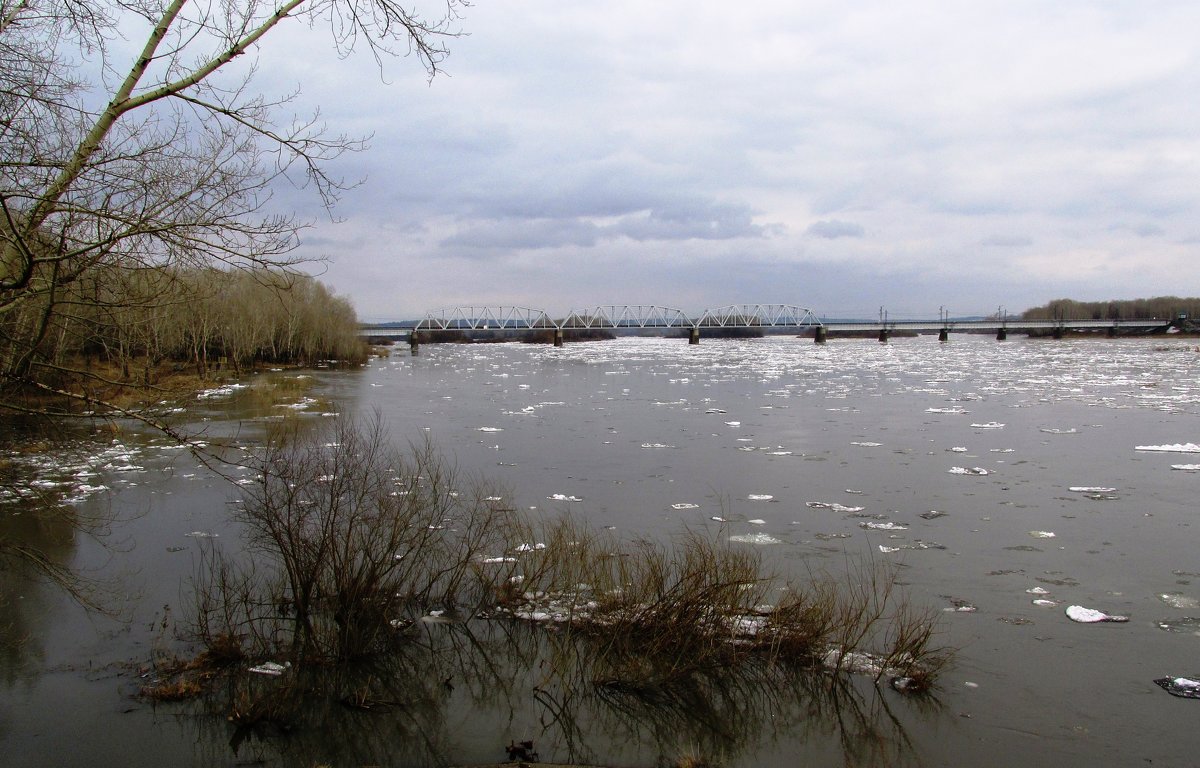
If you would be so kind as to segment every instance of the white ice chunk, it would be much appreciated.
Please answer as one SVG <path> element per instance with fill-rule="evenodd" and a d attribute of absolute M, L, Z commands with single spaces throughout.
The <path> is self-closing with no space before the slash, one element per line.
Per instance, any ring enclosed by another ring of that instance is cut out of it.
<path fill-rule="evenodd" d="M 1087 608 L 1077 605 L 1070 605 L 1065 610 L 1066 615 L 1072 620 L 1081 623 L 1116 622 L 1126 622 L 1129 620 L 1127 616 L 1110 615 L 1098 610 Z"/>
<path fill-rule="evenodd" d="M 1175 444 L 1135 446 L 1136 451 L 1158 452 L 1200 453 L 1200 445 L 1193 443 L 1179 443 Z"/>

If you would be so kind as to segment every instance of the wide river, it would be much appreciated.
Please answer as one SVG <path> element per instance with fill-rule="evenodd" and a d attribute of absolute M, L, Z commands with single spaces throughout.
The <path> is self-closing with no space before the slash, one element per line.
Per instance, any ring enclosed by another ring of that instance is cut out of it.
<path fill-rule="evenodd" d="M 1200 677 L 1200 529 L 1200 348 L 1194 338 L 1036 340 L 955 335 L 950 339 L 836 340 L 822 346 L 793 338 L 687 341 L 641 338 L 553 347 L 521 344 L 427 345 L 414 357 L 401 347 L 359 371 L 277 372 L 258 376 L 258 386 L 311 376 L 288 409 L 265 405 L 250 386 L 163 408 L 207 441 L 254 443 L 268 418 L 287 412 L 319 424 L 332 413 L 380 415 L 400 444 L 428 435 L 462 472 L 502 483 L 517 506 L 540 516 L 569 512 L 623 537 L 668 538 L 690 528 L 757 549 L 774 569 L 797 576 L 869 559 L 894 563 L 913 602 L 942 610 L 942 642 L 959 649 L 932 701 L 869 689 L 852 713 L 795 700 L 721 725 L 675 721 L 679 743 L 663 744 L 663 731 L 627 718 L 547 726 L 546 704 L 518 685 L 500 705 L 455 688 L 421 743 L 332 733 L 326 739 L 282 734 L 230 746 L 227 726 L 189 705 L 153 704 L 135 698 L 137 668 L 186 621 L 189 587 L 205 532 L 232 546 L 239 536 L 227 513 L 237 490 L 169 441 L 128 427 L 120 435 L 9 459 L 24 477 L 72 497 L 79 513 L 116 519 L 99 542 L 38 523 L 12 494 L 0 507 L 2 523 L 98 578 L 117 583 L 128 623 L 88 615 L 52 587 L 0 577 L 0 740 L 6 766 L 469 764 L 501 760 L 510 738 L 535 737 L 543 761 L 578 758 L 619 765 L 652 765 L 661 757 L 717 749 L 725 765 L 1193 765 L 1200 759 L 1199 702 L 1171 695 L 1152 681 L 1165 677 Z M 1072 604 L 1130 617 L 1127 623 L 1075 623 L 1064 612 Z M 387 734 L 392 714 L 378 713 L 370 731 Z M 704 733 L 735 729 L 714 748 Z"/>

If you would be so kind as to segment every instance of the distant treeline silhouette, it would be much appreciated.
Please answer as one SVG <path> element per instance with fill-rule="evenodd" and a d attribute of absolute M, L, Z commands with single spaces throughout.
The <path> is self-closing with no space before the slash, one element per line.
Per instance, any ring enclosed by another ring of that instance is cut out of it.
<path fill-rule="evenodd" d="M 1155 298 L 1085 302 L 1068 299 L 1055 299 L 1045 305 L 1024 310 L 1021 317 L 1026 320 L 1082 319 L 1111 320 L 1175 319 L 1181 314 L 1186 314 L 1190 319 L 1200 318 L 1200 298 L 1182 298 L 1173 296 L 1153 297 Z"/>

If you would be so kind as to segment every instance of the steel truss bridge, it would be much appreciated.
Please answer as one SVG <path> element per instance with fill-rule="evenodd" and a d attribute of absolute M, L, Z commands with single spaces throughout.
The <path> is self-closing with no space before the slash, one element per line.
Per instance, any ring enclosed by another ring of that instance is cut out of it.
<path fill-rule="evenodd" d="M 879 321 L 826 321 L 819 319 L 811 309 L 791 304 L 735 304 L 705 310 L 698 315 L 689 315 L 678 309 L 659 305 L 610 304 L 574 309 L 557 319 L 541 309 L 519 306 L 462 306 L 430 312 L 411 328 L 363 328 L 364 335 L 378 335 L 381 330 L 399 337 L 408 337 L 413 346 L 436 332 L 543 332 L 551 335 L 555 344 L 561 345 L 564 331 L 660 329 L 686 331 L 692 344 L 699 343 L 701 329 L 794 329 L 812 332 L 817 343 L 824 342 L 830 333 L 877 334 L 881 342 L 894 332 L 937 332 L 943 341 L 950 332 L 995 332 L 998 339 L 1005 339 L 1008 332 L 1047 332 L 1059 339 L 1065 330 L 1105 330 L 1109 336 L 1116 336 L 1123 330 L 1131 332 L 1164 331 L 1178 321 L 1172 320 L 1019 320 L 1006 318 L 983 320 L 953 320 L 944 314 L 936 320 L 889 320 L 884 313 Z"/>

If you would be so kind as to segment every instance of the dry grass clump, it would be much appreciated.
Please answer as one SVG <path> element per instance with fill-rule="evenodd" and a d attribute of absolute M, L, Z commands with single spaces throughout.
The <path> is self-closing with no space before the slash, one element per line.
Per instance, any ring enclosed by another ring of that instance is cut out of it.
<path fill-rule="evenodd" d="M 897 590 L 894 572 L 873 562 L 850 568 L 843 579 L 819 573 L 803 584 L 782 585 L 764 570 L 758 553 L 689 530 L 669 545 L 641 540 L 626 542 L 591 530 L 576 520 L 554 521 L 537 530 L 526 528 L 506 558 L 490 558 L 504 572 L 497 589 L 499 614 L 588 636 L 595 642 L 595 682 L 613 685 L 641 687 L 665 683 L 697 672 L 753 659 L 906 680 L 900 688 L 908 692 L 928 689 L 949 658 L 948 650 L 935 646 L 938 613 L 917 609 Z"/>

